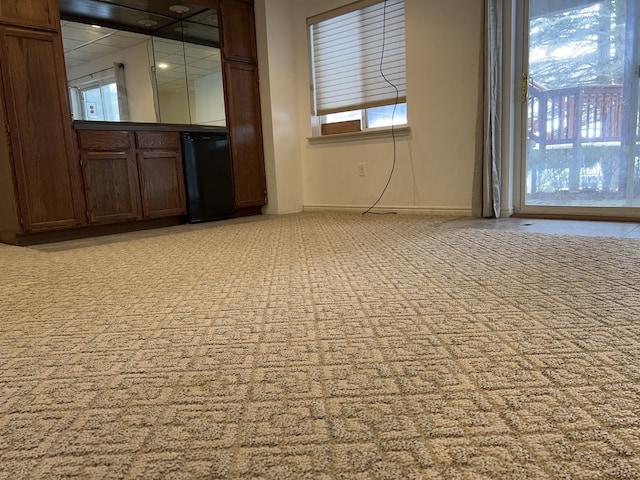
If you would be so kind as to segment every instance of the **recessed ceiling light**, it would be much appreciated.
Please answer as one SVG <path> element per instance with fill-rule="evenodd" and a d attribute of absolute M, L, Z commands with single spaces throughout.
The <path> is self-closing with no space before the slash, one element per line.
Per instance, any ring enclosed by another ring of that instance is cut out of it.
<path fill-rule="evenodd" d="M 170 66 L 166 63 L 162 62 L 157 64 L 158 68 L 162 69 L 166 69 Z"/>
<path fill-rule="evenodd" d="M 175 13 L 182 14 L 186 13 L 191 9 L 185 5 L 177 4 L 169 7 L 169 10 Z"/>
<path fill-rule="evenodd" d="M 142 19 L 137 22 L 146 27 L 150 27 L 156 25 L 157 23 L 157 21 L 150 19 Z"/>

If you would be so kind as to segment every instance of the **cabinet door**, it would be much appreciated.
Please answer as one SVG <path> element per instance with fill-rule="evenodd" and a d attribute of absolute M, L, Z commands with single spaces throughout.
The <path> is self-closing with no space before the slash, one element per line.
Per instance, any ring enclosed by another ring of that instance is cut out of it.
<path fill-rule="evenodd" d="M 10 135 L 19 201 L 20 214 L 25 232 L 71 227 L 83 223 L 84 212 L 78 159 L 74 157 L 71 114 L 68 104 L 61 39 L 58 34 L 8 27 L 0 27 L 0 66 L 4 96 L 4 106 Z"/>
<path fill-rule="evenodd" d="M 222 44 L 223 54 L 226 61 L 241 61 L 251 63 L 257 63 L 257 54 L 254 9 L 254 4 L 253 0 L 221 0 L 220 5 Z"/>
<path fill-rule="evenodd" d="M 58 5 L 56 0 L 2 0 L 0 3 L 0 22 L 5 23 L 23 26 L 48 29 L 58 31 L 60 27 Z"/>
<path fill-rule="evenodd" d="M 137 219 L 141 218 L 140 193 L 138 185 L 138 176 L 135 153 L 129 152 L 115 152 L 83 151 L 82 160 L 85 184 L 87 208 L 90 223 L 110 223 Z"/>
<path fill-rule="evenodd" d="M 142 151 L 138 153 L 138 161 L 141 189 L 143 213 L 145 218 L 178 215 L 186 214 L 186 207 L 181 154 L 179 149 L 171 150 L 154 150 Z"/>
<path fill-rule="evenodd" d="M 226 96 L 228 117 L 228 123 L 236 208 L 263 206 L 266 202 L 266 187 L 264 157 L 262 138 L 260 105 L 257 66 L 238 62 L 227 62 L 224 67 Z"/>

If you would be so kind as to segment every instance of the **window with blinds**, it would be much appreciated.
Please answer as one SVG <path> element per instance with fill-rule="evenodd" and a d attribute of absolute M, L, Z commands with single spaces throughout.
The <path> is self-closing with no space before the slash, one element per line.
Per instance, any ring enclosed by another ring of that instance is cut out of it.
<path fill-rule="evenodd" d="M 360 110 L 366 111 L 378 107 L 392 106 L 401 105 L 405 120 L 395 123 L 406 123 L 405 29 L 404 0 L 364 0 L 308 19 L 311 48 L 312 86 L 315 115 L 322 116 Z"/>

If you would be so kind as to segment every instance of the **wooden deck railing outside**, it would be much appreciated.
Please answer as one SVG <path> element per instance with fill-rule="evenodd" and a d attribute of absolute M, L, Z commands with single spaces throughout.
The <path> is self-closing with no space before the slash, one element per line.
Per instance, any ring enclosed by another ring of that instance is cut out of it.
<path fill-rule="evenodd" d="M 528 139 L 542 149 L 551 146 L 578 146 L 585 143 L 597 143 L 620 142 L 622 131 L 622 85 L 613 85 L 574 87 L 551 90 L 545 89 L 530 81 L 528 108 Z"/>

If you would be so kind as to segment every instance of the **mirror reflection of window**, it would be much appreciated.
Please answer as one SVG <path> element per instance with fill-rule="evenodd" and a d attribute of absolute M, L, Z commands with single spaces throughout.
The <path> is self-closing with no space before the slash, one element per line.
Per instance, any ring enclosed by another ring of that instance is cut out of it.
<path fill-rule="evenodd" d="M 62 29 L 68 83 L 73 116 L 75 120 L 100 121 L 124 121 L 150 123 L 192 124 L 226 126 L 220 55 L 218 48 L 162 38 L 63 20 Z"/>
<path fill-rule="evenodd" d="M 120 121 L 120 117 L 117 108 L 118 101 L 117 96 L 117 90 L 114 82 L 107 85 L 99 85 L 95 87 L 89 88 L 82 91 L 85 119 L 90 120 L 97 120 Z"/>
<path fill-rule="evenodd" d="M 69 88 L 73 118 L 77 120 L 112 121 L 129 121 L 128 101 L 124 73 L 124 65 L 116 63 L 112 69 L 107 69 L 77 78 L 71 79 L 69 83 Z"/>

